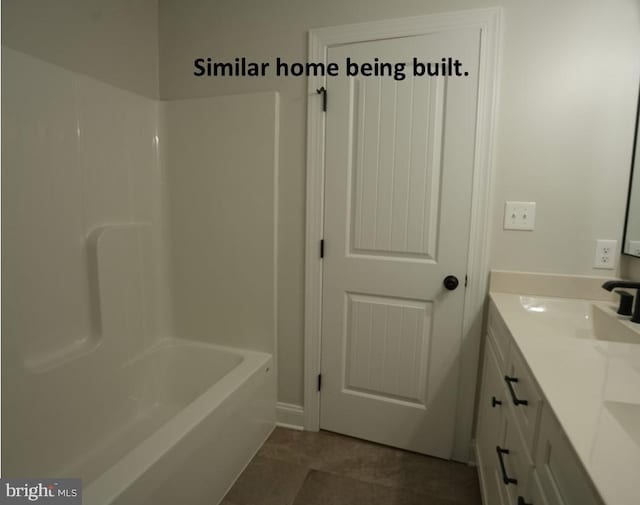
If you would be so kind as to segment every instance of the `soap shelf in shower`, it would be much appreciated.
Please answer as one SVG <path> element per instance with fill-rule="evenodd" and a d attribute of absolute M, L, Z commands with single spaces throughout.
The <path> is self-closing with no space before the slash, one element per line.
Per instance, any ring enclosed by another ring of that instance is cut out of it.
<path fill-rule="evenodd" d="M 127 356 L 142 349 L 152 328 L 151 305 L 152 282 L 151 263 L 151 224 L 133 222 L 102 225 L 91 231 L 86 239 L 88 262 L 87 272 L 90 286 L 91 330 L 88 336 L 67 343 L 61 347 L 48 350 L 39 354 L 32 352 L 24 357 L 25 368 L 35 373 L 46 372 L 89 354 L 104 346 L 108 348 L 111 356 Z"/>

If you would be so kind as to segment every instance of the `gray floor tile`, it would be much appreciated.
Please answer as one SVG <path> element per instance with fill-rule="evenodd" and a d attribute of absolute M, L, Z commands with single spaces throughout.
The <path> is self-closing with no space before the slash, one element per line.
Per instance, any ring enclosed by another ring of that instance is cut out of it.
<path fill-rule="evenodd" d="M 257 455 L 243 472 L 225 498 L 228 503 L 235 505 L 291 505 L 302 485 L 308 472 L 306 467 Z"/>
<path fill-rule="evenodd" d="M 366 480 L 372 480 L 378 462 L 385 453 L 393 449 L 348 437 L 328 432 L 303 432 L 288 430 L 276 429 L 271 437 L 264 445 L 260 452 L 261 455 L 306 466 L 310 468 Z"/>
<path fill-rule="evenodd" d="M 478 479 L 476 469 L 467 465 L 402 451 L 397 451 L 385 454 L 378 463 L 375 476 L 375 482 L 382 485 L 398 488 L 408 488 L 418 493 L 450 500 L 456 503 L 467 505 L 480 505 L 481 503 Z"/>
<path fill-rule="evenodd" d="M 391 488 L 342 476 L 311 470 L 308 475 L 293 505 L 452 505 L 453 502 L 436 498 L 427 497 L 413 492 L 407 489 Z"/>
<path fill-rule="evenodd" d="M 449 500 L 464 505 L 480 505 L 480 499 L 478 481 L 475 469 L 466 465 L 413 453 L 323 431 L 317 433 L 288 430 L 277 428 L 261 450 L 260 454 L 276 459 L 369 483 L 374 483 L 397 489 L 407 489 L 417 493 Z"/>

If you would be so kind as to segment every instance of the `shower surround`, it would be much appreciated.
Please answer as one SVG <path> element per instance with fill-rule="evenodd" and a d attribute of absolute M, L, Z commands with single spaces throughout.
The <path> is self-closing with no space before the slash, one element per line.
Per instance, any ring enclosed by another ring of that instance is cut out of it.
<path fill-rule="evenodd" d="M 275 355 L 276 213 L 277 151 L 278 98 L 274 92 L 161 103 L 2 47 L 2 223 L 3 227 L 2 456 L 4 477 L 82 477 L 86 503 L 175 503 L 177 489 L 189 489 L 189 503 L 217 503 L 275 424 L 276 382 Z"/>

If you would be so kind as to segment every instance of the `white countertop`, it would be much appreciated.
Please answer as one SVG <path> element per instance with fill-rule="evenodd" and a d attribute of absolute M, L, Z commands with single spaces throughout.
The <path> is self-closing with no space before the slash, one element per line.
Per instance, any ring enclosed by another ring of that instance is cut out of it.
<path fill-rule="evenodd" d="M 591 324 L 589 320 L 592 302 L 604 307 L 611 304 L 586 300 L 550 298 L 494 292 L 490 295 L 514 339 L 547 401 L 606 505 L 640 505 L 640 344 L 611 342 L 585 337 Z M 545 301 L 550 302 L 551 310 L 545 307 Z"/>

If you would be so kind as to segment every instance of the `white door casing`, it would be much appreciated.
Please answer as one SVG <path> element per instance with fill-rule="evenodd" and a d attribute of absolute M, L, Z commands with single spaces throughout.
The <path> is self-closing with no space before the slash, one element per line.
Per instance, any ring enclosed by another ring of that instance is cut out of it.
<path fill-rule="evenodd" d="M 431 319 L 437 328 L 437 318 L 432 318 L 433 301 L 443 293 L 402 293 L 381 289 L 381 285 L 350 290 L 333 309 L 351 317 L 353 328 L 366 335 L 369 327 L 355 323 L 356 314 L 365 313 L 371 318 L 389 316 L 387 324 L 400 328 L 399 320 L 419 320 L 427 331 L 413 330 L 413 336 L 421 335 L 414 345 L 435 346 L 430 354 L 443 354 L 452 366 L 442 365 L 448 374 L 437 374 L 420 390 L 420 378 L 434 371 L 425 367 L 424 355 L 420 366 L 403 370 L 404 378 L 391 384 L 388 378 L 374 376 L 372 383 L 358 367 L 364 360 L 356 360 L 349 369 L 344 361 L 341 366 L 349 374 L 343 377 L 343 386 L 348 379 L 352 395 L 365 398 L 369 395 L 384 397 L 391 405 L 424 406 L 431 392 L 437 391 L 444 380 L 462 391 L 445 404 L 450 415 L 446 422 L 456 427 L 453 459 L 468 461 L 473 407 L 481 309 L 486 291 L 487 270 L 486 253 L 486 237 L 493 110 L 495 90 L 494 79 L 498 61 L 498 25 L 500 14 L 498 9 L 478 10 L 313 30 L 310 34 L 310 61 L 326 62 L 330 51 L 337 55 L 338 46 L 359 42 L 440 33 L 457 30 L 481 36 L 482 43 L 475 57 L 479 61 L 476 118 L 466 123 L 476 129 L 472 159 L 471 218 L 470 233 L 464 238 L 471 241 L 468 249 L 462 248 L 464 268 L 460 269 L 459 260 L 454 273 L 463 280 L 465 271 L 470 275 L 470 284 L 466 292 L 461 288 L 451 293 L 449 306 L 461 306 L 460 299 L 464 299 L 465 311 L 461 339 L 459 330 L 457 342 L 430 338 Z M 318 241 L 323 236 L 324 164 L 325 121 L 316 89 L 328 83 L 322 78 L 310 78 L 308 116 L 306 295 L 305 306 L 305 428 L 314 430 L 319 428 L 319 396 L 316 390 L 316 381 L 320 363 L 321 301 L 323 267 L 318 255 Z M 361 198 L 358 204 L 356 194 L 351 200 L 355 202 L 347 216 L 363 218 L 360 233 L 352 226 L 338 247 L 339 253 L 374 270 L 375 259 L 398 265 L 408 281 L 414 275 L 409 272 L 416 265 L 432 262 L 444 245 L 443 238 L 432 230 L 439 205 L 430 205 L 437 210 L 424 220 L 425 228 L 416 227 L 417 220 L 409 217 L 404 226 L 413 233 L 395 234 L 389 226 L 390 205 L 400 209 L 401 197 L 394 203 L 393 194 L 382 195 L 384 211 L 380 222 L 373 223 L 367 217 L 371 202 Z M 432 125 L 416 125 L 418 129 L 431 126 L 432 140 L 437 129 L 438 108 L 443 106 L 444 88 L 420 88 L 424 82 L 411 84 L 416 98 L 429 95 Z M 406 92 L 411 81 L 397 82 L 379 82 L 383 94 L 392 94 L 402 110 L 411 98 Z M 343 109 L 335 92 L 336 83 L 330 82 L 329 108 Z M 451 434 L 443 437 L 447 442 L 429 452 L 451 455 Z M 336 253 L 334 238 L 327 242 L 327 255 Z M 359 89 L 363 82 L 350 87 L 348 95 L 368 91 Z M 442 272 L 428 274 L 440 278 L 427 284 L 440 287 Z M 461 347 L 463 366 L 459 374 L 456 368 Z M 379 228 L 384 230 L 377 239 L 371 232 Z M 343 326 L 342 334 L 346 334 L 345 318 L 338 318 Z M 432 54 L 432 60 L 443 56 L 441 49 L 438 55 Z M 416 240 L 418 230 L 426 239 Z M 323 391 L 330 386 L 323 377 Z M 382 156 L 388 158 L 390 150 L 382 151 Z M 327 143 L 332 132 L 327 129 Z M 439 248 L 435 248 L 436 239 L 440 240 Z M 376 57 L 384 54 L 376 49 Z M 459 34 L 452 39 L 460 41 Z"/>

